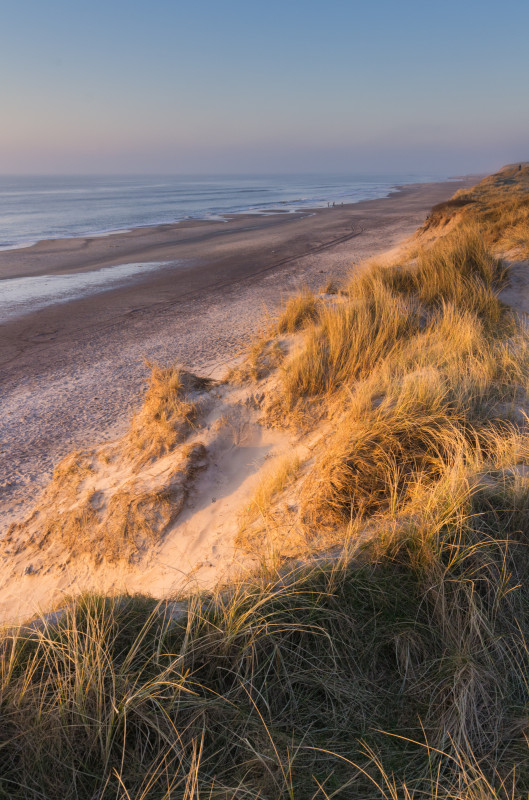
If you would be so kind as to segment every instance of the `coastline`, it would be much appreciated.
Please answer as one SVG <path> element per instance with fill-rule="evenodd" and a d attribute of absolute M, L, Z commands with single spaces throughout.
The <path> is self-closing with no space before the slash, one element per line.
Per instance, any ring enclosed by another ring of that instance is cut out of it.
<path fill-rule="evenodd" d="M 235 215 L 226 222 L 197 220 L 129 231 L 107 237 L 47 240 L 28 248 L 0 252 L 0 277 L 72 274 L 133 262 L 165 261 L 168 265 L 115 288 L 36 311 L 1 325 L 0 360 L 2 379 L 0 506 L 5 523 L 19 516 L 36 497 L 56 462 L 70 450 L 85 446 L 95 439 L 111 439 L 126 427 L 131 413 L 140 400 L 146 373 L 145 359 L 166 362 L 178 361 L 190 370 L 219 377 L 228 362 L 243 349 L 257 329 L 266 307 L 272 309 L 283 295 L 304 284 L 318 290 L 330 276 L 339 280 L 351 270 L 351 264 L 396 245 L 419 226 L 433 205 L 450 197 L 457 188 L 474 183 L 474 176 L 466 181 L 411 185 L 382 199 L 285 215 Z M 176 270 L 170 262 L 180 261 Z"/>
<path fill-rule="evenodd" d="M 0 176 L 0 252 L 31 247 L 43 241 L 103 237 L 149 228 L 200 221 L 211 222 L 248 214 L 259 215 L 300 213 L 309 209 L 329 207 L 334 201 L 336 206 L 383 198 L 405 186 L 450 180 L 449 176 L 345 176 L 304 174 L 289 176 L 163 176 L 72 176 L 69 180 L 43 176 L 16 177 Z M 51 198 L 50 204 L 42 201 L 47 197 Z"/>
<path fill-rule="evenodd" d="M 165 249 L 175 245 L 192 244 L 196 236 L 212 236 L 265 228 L 280 221 L 288 224 L 313 216 L 357 209 L 391 199 L 401 199 L 424 188 L 446 186 L 450 188 L 474 184 L 478 175 L 438 182 L 395 185 L 385 197 L 342 204 L 332 207 L 317 206 L 288 211 L 280 209 L 231 213 L 205 218 L 196 218 L 138 226 L 77 236 L 41 239 L 26 245 L 17 245 L 0 249 L 0 280 L 48 274 L 73 273 L 122 264 L 125 257 L 135 261 L 159 261 L 152 256 L 161 248 Z M 146 258 L 131 258 L 139 254 Z"/>

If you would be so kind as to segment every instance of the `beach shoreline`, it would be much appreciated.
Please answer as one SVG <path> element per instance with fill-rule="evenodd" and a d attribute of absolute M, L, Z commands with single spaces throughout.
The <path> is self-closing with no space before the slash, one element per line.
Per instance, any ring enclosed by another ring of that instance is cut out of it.
<path fill-rule="evenodd" d="M 408 195 L 414 195 L 424 187 L 458 187 L 462 184 L 468 185 L 478 179 L 476 175 L 468 177 L 437 182 L 395 185 L 385 197 L 326 207 L 303 208 L 296 211 L 274 210 L 231 213 L 205 218 L 193 218 L 149 225 L 142 225 L 104 232 L 97 232 L 84 235 L 42 239 L 25 245 L 0 248 L 0 281 L 7 279 L 81 272 L 122 264 L 125 257 L 135 261 L 159 261 L 153 255 L 162 249 L 191 244 L 197 239 L 256 230 L 283 222 L 292 223 L 317 215 L 353 210 L 388 200 L 404 198 Z M 141 260 L 135 255 L 146 255 Z"/>
<path fill-rule="evenodd" d="M 2 397 L 0 416 L 0 507 L 5 524 L 23 514 L 49 478 L 56 462 L 71 450 L 121 434 L 141 399 L 141 392 L 148 370 L 144 361 L 179 362 L 190 370 L 218 377 L 234 357 L 242 351 L 258 328 L 266 309 L 273 309 L 284 295 L 305 284 L 318 291 L 329 278 L 344 279 L 352 264 L 398 244 L 420 225 L 433 205 L 449 198 L 457 189 L 474 184 L 475 176 L 464 180 L 410 185 L 381 199 L 290 214 L 264 215 L 233 215 L 226 221 L 197 220 L 125 231 L 108 237 L 45 240 L 28 248 L 0 252 L 0 279 L 46 275 L 74 274 L 135 262 L 167 262 L 164 266 L 106 291 L 39 309 L 0 325 L 0 361 Z"/>
<path fill-rule="evenodd" d="M 359 176 L 313 175 L 275 176 L 120 176 L 39 176 L 0 176 L 0 252 L 15 249 L 28 249 L 47 240 L 107 238 L 129 231 L 133 233 L 168 225 L 222 221 L 246 215 L 293 214 L 317 208 L 382 198 L 406 186 L 452 179 L 444 176 Z"/>

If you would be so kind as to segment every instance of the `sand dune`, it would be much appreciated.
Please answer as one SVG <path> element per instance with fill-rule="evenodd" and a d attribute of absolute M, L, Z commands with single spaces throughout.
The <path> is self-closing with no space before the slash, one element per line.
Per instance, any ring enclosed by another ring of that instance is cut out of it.
<path fill-rule="evenodd" d="M 128 422 L 142 395 L 139 391 L 146 371 L 141 356 L 190 364 L 205 377 L 222 378 L 262 321 L 265 300 L 272 308 L 282 289 L 323 284 L 330 274 L 339 279 L 348 273 L 354 260 L 398 244 L 425 216 L 430 202 L 454 191 L 452 183 L 407 189 L 403 195 L 297 220 L 289 224 L 305 237 L 300 250 L 311 248 L 311 255 L 298 255 L 301 242 L 289 233 L 277 247 L 284 263 L 244 277 L 231 276 L 227 286 L 214 288 L 219 272 L 204 270 L 212 285 L 187 299 L 153 300 L 153 287 L 141 284 L 109 293 L 99 308 L 101 295 L 32 314 L 27 320 L 5 326 L 8 334 L 3 353 L 9 350 L 9 334 L 21 349 L 19 356 L 7 361 L 4 407 L 4 520 L 13 523 L 2 544 L 0 619 L 9 622 L 58 605 L 69 594 L 95 590 L 108 593 L 130 591 L 169 597 L 186 586 L 209 588 L 256 565 L 256 557 L 234 546 L 249 502 L 273 463 L 279 464 L 286 455 L 306 458 L 311 444 L 303 436 L 273 429 L 261 413 L 274 391 L 274 378 L 256 387 L 219 383 L 192 386 L 186 396 L 194 409 L 192 421 L 175 447 L 142 460 L 131 444 L 135 425 Z M 246 221 L 221 247 L 242 272 L 247 247 L 248 225 Z M 75 451 L 55 469 L 54 476 L 32 513 L 27 512 L 61 453 L 75 445 Z M 271 217 L 251 240 L 255 250 L 279 235 Z M 38 261 L 62 248 L 45 243 L 33 249 Z M 58 328 L 46 337 L 42 320 L 53 317 Z M 132 298 L 143 304 L 136 314 L 122 312 Z M 168 292 L 176 277 L 164 269 L 157 280 L 166 282 Z M 71 258 L 77 251 L 76 242 L 65 244 Z M 110 246 L 98 239 L 93 248 Z M 198 283 L 206 279 L 197 266 Z M 97 324 L 86 323 L 91 312 Z"/>

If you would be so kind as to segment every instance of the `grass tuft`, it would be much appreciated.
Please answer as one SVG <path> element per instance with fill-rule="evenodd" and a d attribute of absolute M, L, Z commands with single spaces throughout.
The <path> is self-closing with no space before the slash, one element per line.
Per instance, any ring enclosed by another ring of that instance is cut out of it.
<path fill-rule="evenodd" d="M 381 286 L 371 295 L 362 297 L 351 303 L 325 309 L 320 314 L 319 322 L 307 330 L 302 348 L 294 357 L 284 363 L 282 375 L 285 396 L 291 405 L 301 397 L 333 392 L 342 385 L 367 376 L 379 361 L 388 356 L 401 339 L 411 335 L 419 328 L 420 321 L 412 304 Z"/>
<path fill-rule="evenodd" d="M 182 442 L 193 428 L 197 414 L 197 404 L 188 397 L 188 391 L 198 387 L 196 378 L 174 366 L 163 366 L 152 364 L 148 387 L 141 409 L 133 418 L 127 444 L 131 452 L 135 453 L 139 464 L 144 464 L 169 452 L 178 444 Z"/>
<path fill-rule="evenodd" d="M 318 315 L 318 301 L 314 293 L 308 290 L 305 290 L 300 293 L 293 296 L 285 303 L 281 311 L 277 324 L 277 330 L 280 334 L 287 333 L 292 333 L 303 327 L 304 325 L 317 319 Z"/>

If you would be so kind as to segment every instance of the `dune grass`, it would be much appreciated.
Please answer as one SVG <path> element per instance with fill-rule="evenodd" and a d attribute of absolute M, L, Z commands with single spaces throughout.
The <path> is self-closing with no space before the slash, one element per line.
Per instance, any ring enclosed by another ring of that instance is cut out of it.
<path fill-rule="evenodd" d="M 206 452 L 203 443 L 195 442 L 182 447 L 170 468 L 165 470 L 163 484 L 159 481 L 148 487 L 141 480 L 137 484 L 133 478 L 126 481 L 106 494 L 100 489 L 81 485 L 84 476 L 92 474 L 90 469 L 83 469 L 80 454 L 74 454 L 74 465 L 81 465 L 72 473 L 72 460 L 68 459 L 61 463 L 52 482 L 41 499 L 40 506 L 29 519 L 29 524 L 38 519 L 40 524 L 36 529 L 28 531 L 24 521 L 11 525 L 3 540 L 3 545 L 14 547 L 20 553 L 29 537 L 31 544 L 42 549 L 50 545 L 63 547 L 66 558 L 87 557 L 95 565 L 139 561 L 148 550 L 163 539 L 168 527 L 180 513 L 198 472 L 206 466 Z M 85 455 L 85 462 L 96 459 L 92 452 L 92 459 Z"/>
<path fill-rule="evenodd" d="M 127 445 L 130 453 L 134 455 L 140 466 L 167 453 L 184 440 L 195 423 L 197 412 L 196 403 L 186 395 L 190 389 L 197 388 L 189 378 L 194 378 L 175 366 L 162 366 L 155 364 L 149 364 L 151 371 L 147 391 L 141 409 L 133 418 Z"/>
<path fill-rule="evenodd" d="M 268 330 L 264 330 L 259 333 L 244 351 L 241 362 L 228 373 L 228 381 L 235 384 L 242 384 L 248 381 L 256 382 L 266 377 L 279 366 L 284 357 L 284 351 L 276 340 L 275 335 Z"/>
<path fill-rule="evenodd" d="M 63 548 L 65 564 L 80 556 L 95 565 L 139 561 L 148 549 L 161 541 L 168 528 L 181 511 L 197 473 L 207 464 L 204 444 L 184 442 L 196 425 L 198 412 L 205 390 L 212 382 L 172 366 L 151 365 L 151 374 L 141 408 L 133 418 L 130 429 L 122 439 L 105 447 L 73 452 L 58 464 L 51 480 L 31 514 L 25 519 L 12 523 L 2 541 L 2 545 L 20 553 L 28 544 L 45 552 L 50 546 Z M 142 466 L 173 452 L 172 462 L 166 464 L 161 478 L 151 473 L 147 479 L 139 474 Z M 109 472 L 105 475 L 104 471 L 109 464 Z"/>
<path fill-rule="evenodd" d="M 430 248 L 420 250 L 415 264 L 398 267 L 373 266 L 353 279 L 348 288 L 348 302 L 321 310 L 317 321 L 306 328 L 304 344 L 294 357 L 284 362 L 282 372 L 285 405 L 291 408 L 303 398 L 332 394 L 341 387 L 351 385 L 371 375 L 383 363 L 398 361 L 399 355 L 426 328 L 431 327 L 431 317 L 440 310 L 453 309 L 459 314 L 466 312 L 474 316 L 466 318 L 469 324 L 504 331 L 514 323 L 498 298 L 498 292 L 505 283 L 507 274 L 501 263 L 489 254 L 475 229 L 464 228 L 443 239 Z M 446 329 L 450 316 L 447 312 L 442 323 Z"/>
<path fill-rule="evenodd" d="M 446 229 L 468 223 L 479 226 L 485 243 L 497 252 L 511 251 L 516 257 L 529 258 L 529 163 L 510 165 L 499 172 L 484 179 L 474 187 L 457 192 L 452 199 L 433 208 L 422 230 L 440 235 Z"/>
<path fill-rule="evenodd" d="M 318 323 L 307 329 L 303 346 L 293 358 L 284 363 L 282 374 L 285 396 L 291 405 L 301 397 L 333 392 L 345 382 L 350 382 L 368 375 L 378 361 L 385 357 L 393 350 L 400 340 L 413 334 L 418 328 L 420 320 L 408 302 L 390 293 L 382 285 L 371 294 L 366 294 L 355 302 L 327 308 L 321 312 Z"/>
<path fill-rule="evenodd" d="M 521 585 L 529 567 L 524 529 L 529 511 L 529 485 L 513 479 L 490 489 L 461 494 L 451 508 L 425 509 L 408 527 L 393 532 L 368 562 L 340 561 L 326 566 L 262 578 L 213 596 L 191 598 L 183 615 L 145 598 L 84 598 L 69 604 L 57 624 L 3 634 L 0 652 L 2 743 L 0 750 L 0 792 L 14 798 L 289 798 L 294 800 L 383 796 L 372 781 L 382 782 L 380 765 L 395 788 L 395 797 L 470 798 L 477 775 L 494 788 L 478 796 L 488 798 L 512 781 L 516 763 L 516 797 L 529 788 L 525 771 L 528 688 L 526 682 L 528 607 Z M 454 767 L 454 758 L 466 763 L 466 773 Z"/>
<path fill-rule="evenodd" d="M 427 325 L 387 358 L 366 380 L 357 382 L 337 397 L 332 417 L 336 421 L 303 486 L 303 506 L 310 519 L 322 523 L 326 518 L 331 523 L 404 505 L 414 487 L 420 484 L 424 492 L 459 460 L 468 469 L 494 469 L 500 460 L 529 459 L 524 429 L 529 381 L 528 335 L 510 318 L 508 329 L 511 335 L 507 340 L 491 338 L 479 317 L 468 311 L 459 312 L 452 306 L 446 306 L 432 316 Z"/>
<path fill-rule="evenodd" d="M 273 461 L 260 480 L 245 511 L 244 520 L 252 519 L 258 514 L 264 517 L 269 513 L 272 502 L 289 484 L 300 468 L 300 460 L 298 456 L 290 452 Z"/>
<path fill-rule="evenodd" d="M 416 505 L 453 472 L 486 473 L 529 458 L 525 428 L 529 406 L 529 340 L 526 329 L 497 298 L 508 277 L 504 265 L 488 252 L 476 229 L 466 225 L 427 248 L 420 249 L 414 262 L 391 268 L 373 264 L 350 282 L 346 303 L 324 309 L 306 332 L 302 347 L 282 365 L 282 395 L 278 398 L 286 419 L 297 414 L 300 405 L 317 408 L 321 419 L 326 417 L 329 430 L 306 470 L 298 494 L 303 522 L 314 532 L 329 528 L 337 541 L 343 534 L 343 526 L 363 518 L 410 514 L 411 499 Z"/>
<path fill-rule="evenodd" d="M 494 325 L 500 321 L 502 314 L 502 306 L 496 295 L 505 284 L 507 277 L 506 269 L 500 260 L 491 255 L 485 245 L 479 227 L 467 225 L 458 228 L 429 247 L 418 248 L 415 264 L 402 267 L 395 266 L 387 268 L 376 265 L 353 279 L 349 287 L 351 297 L 364 297 L 378 290 L 381 285 L 393 292 L 409 296 L 415 296 L 426 309 L 436 308 L 446 303 L 451 303 L 461 310 L 473 311 L 484 321 Z"/>
<path fill-rule="evenodd" d="M 303 291 L 291 297 L 282 307 L 277 324 L 277 331 L 280 333 L 293 333 L 302 327 L 308 322 L 314 321 L 318 316 L 318 301 L 314 293 L 309 290 L 303 290 Z"/>

